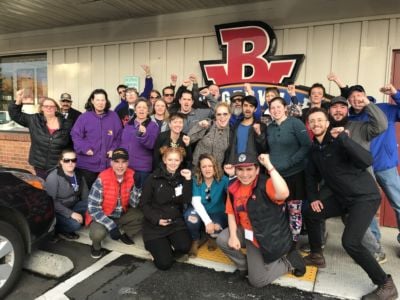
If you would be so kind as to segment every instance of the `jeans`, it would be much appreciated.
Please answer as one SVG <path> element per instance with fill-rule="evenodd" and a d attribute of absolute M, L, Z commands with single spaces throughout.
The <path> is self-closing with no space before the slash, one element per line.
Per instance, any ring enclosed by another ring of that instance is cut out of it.
<path fill-rule="evenodd" d="M 372 233 L 375 237 L 378 242 L 380 243 L 381 239 L 381 233 L 379 228 L 379 224 L 377 219 L 378 218 L 374 217 L 371 223 L 369 228 Z"/>
<path fill-rule="evenodd" d="M 201 231 L 204 227 L 204 223 L 202 221 L 200 217 L 192 206 L 189 206 L 187 210 L 184 213 L 184 219 L 187 227 L 193 240 L 199 240 Z M 219 213 L 210 213 L 208 214 L 214 224 L 219 224 L 223 230 L 225 228 L 227 227 L 227 216 L 224 211 Z"/>
<path fill-rule="evenodd" d="M 79 230 L 84 224 L 80 224 L 75 220 L 71 218 L 67 218 L 64 216 L 60 214 L 56 213 L 56 232 L 65 233 L 71 233 Z M 87 210 L 88 204 L 87 200 L 81 200 L 83 201 L 78 201 L 72 208 L 73 211 L 78 213 L 82 215 L 84 221 L 85 214 Z"/>
<path fill-rule="evenodd" d="M 393 168 L 381 171 L 375 172 L 376 180 L 383 190 L 390 204 L 394 210 L 396 216 L 398 229 L 400 230 L 400 177 L 398 172 L 397 167 L 393 167 Z"/>
<path fill-rule="evenodd" d="M 306 214 L 305 219 L 309 237 L 311 252 L 322 253 L 321 244 L 321 220 L 326 219 L 331 217 L 347 215 L 344 229 L 342 237 L 342 246 L 355 262 L 360 265 L 376 285 L 381 285 L 385 283 L 387 279 L 387 275 L 383 270 L 374 257 L 362 243 L 363 238 L 367 229 L 375 215 L 380 203 L 380 199 L 369 200 L 365 200 L 358 198 L 350 203 L 333 196 L 321 200 L 324 207 L 321 212 L 315 212 L 310 208 Z"/>

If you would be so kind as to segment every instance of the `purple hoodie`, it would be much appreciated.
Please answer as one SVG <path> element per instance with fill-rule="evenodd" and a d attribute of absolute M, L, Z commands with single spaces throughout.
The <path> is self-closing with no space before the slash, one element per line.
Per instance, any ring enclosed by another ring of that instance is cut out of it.
<path fill-rule="evenodd" d="M 77 153 L 77 167 L 79 168 L 88 170 L 92 172 L 100 172 L 109 167 L 110 159 L 107 158 L 107 152 L 118 147 L 122 131 L 122 124 L 117 114 L 111 110 L 101 116 L 92 111 L 87 111 L 78 118 L 71 131 L 71 135 L 76 153 Z M 95 153 L 91 156 L 86 155 L 88 150 L 91 150 Z"/>
<path fill-rule="evenodd" d="M 124 128 L 122 132 L 121 143 L 120 147 L 127 149 L 129 154 L 129 167 L 134 169 L 136 171 L 140 171 L 151 172 L 152 170 L 153 151 L 156 139 L 159 133 L 158 125 L 154 122 L 148 119 L 145 123 L 146 130 L 145 134 L 141 135 L 138 134 L 138 130 L 139 124 L 137 121 L 131 120 Z"/>

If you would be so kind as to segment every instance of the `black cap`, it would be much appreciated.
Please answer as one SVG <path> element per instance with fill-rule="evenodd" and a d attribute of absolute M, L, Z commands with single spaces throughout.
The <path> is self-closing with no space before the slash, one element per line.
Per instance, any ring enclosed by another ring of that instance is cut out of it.
<path fill-rule="evenodd" d="M 338 97 L 333 97 L 335 98 L 331 99 L 330 104 L 330 106 L 332 106 L 337 103 L 341 103 L 347 105 L 348 105 L 347 99 L 341 96 L 336 96 Z"/>
<path fill-rule="evenodd" d="M 246 96 L 244 92 L 240 91 L 235 91 L 235 93 L 234 91 L 230 97 L 230 101 L 233 102 L 234 98 L 238 97 L 242 97 L 240 98 L 242 99 Z"/>
<path fill-rule="evenodd" d="M 350 97 L 352 93 L 356 91 L 365 93 L 365 89 L 360 85 L 354 85 L 350 87 L 348 91 L 347 97 Z"/>
<path fill-rule="evenodd" d="M 244 166 L 257 165 L 259 164 L 258 161 L 257 155 L 250 153 L 240 153 L 242 154 L 238 154 L 233 163 L 233 164 L 235 167 Z"/>
<path fill-rule="evenodd" d="M 62 93 L 60 97 L 60 101 L 61 100 L 72 102 L 72 98 L 70 94 L 68 93 Z"/>
<path fill-rule="evenodd" d="M 129 160 L 129 155 L 126 149 L 124 148 L 118 148 L 113 151 L 112 158 L 110 158 L 114 161 L 120 159 Z"/>

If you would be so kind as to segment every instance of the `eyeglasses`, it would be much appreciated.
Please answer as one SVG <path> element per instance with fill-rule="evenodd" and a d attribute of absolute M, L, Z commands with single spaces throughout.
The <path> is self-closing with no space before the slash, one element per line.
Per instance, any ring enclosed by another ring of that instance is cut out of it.
<path fill-rule="evenodd" d="M 236 102 L 241 102 L 242 100 L 242 98 L 235 98 L 231 101 Z"/>
<path fill-rule="evenodd" d="M 211 188 L 208 188 L 208 186 L 205 190 L 205 199 L 207 202 L 211 202 L 211 198 L 210 191 L 211 193 Z"/>
<path fill-rule="evenodd" d="M 217 113 L 216 115 L 217 117 L 226 116 L 224 117 L 228 116 L 228 113 L 227 112 L 223 113 Z"/>
<path fill-rule="evenodd" d="M 47 109 L 54 109 L 57 107 L 53 105 L 43 105 L 42 108 Z"/>
<path fill-rule="evenodd" d="M 173 97 L 174 96 L 173 92 L 172 94 L 164 94 L 165 97 L 170 96 L 168 97 Z"/>
<path fill-rule="evenodd" d="M 70 162 L 75 163 L 77 162 L 77 158 L 64 158 L 61 160 L 65 163 L 72 163 Z"/>

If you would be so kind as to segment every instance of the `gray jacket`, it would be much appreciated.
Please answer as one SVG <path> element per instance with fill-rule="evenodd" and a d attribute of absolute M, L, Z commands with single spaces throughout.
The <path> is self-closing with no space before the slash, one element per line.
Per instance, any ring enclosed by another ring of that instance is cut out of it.
<path fill-rule="evenodd" d="M 71 208 L 80 200 L 87 200 L 89 192 L 85 179 L 81 176 L 79 172 L 75 171 L 76 176 L 79 187 L 78 191 L 75 192 L 69 180 L 64 173 L 61 167 L 57 167 L 57 168 L 50 172 L 46 179 L 45 186 L 46 191 L 53 199 L 55 207 L 55 212 L 67 218 L 69 218 L 73 212 Z"/>

